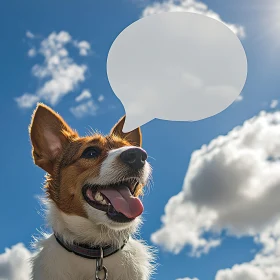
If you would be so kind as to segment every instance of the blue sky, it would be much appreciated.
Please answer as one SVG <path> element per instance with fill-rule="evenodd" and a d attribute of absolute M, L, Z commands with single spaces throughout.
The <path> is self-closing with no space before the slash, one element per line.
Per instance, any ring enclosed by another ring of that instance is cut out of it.
<path fill-rule="evenodd" d="M 277 101 L 279 97 L 280 43 L 280 4 L 275 0 L 204 1 L 168 1 L 156 2 L 143 0 L 97 1 L 47 1 L 12 1 L 1 3 L 0 16 L 0 31 L 1 37 L 0 54 L 1 100 L 0 104 L 1 128 L 1 199 L 0 278 L 17 279 L 18 263 L 13 263 L 13 254 L 19 250 L 24 258 L 28 253 L 24 247 L 16 244 L 22 243 L 30 250 L 31 236 L 37 232 L 36 228 L 45 227 L 37 197 L 42 194 L 42 186 L 45 173 L 33 164 L 27 127 L 35 105 L 28 102 L 40 93 L 44 96 L 43 102 L 50 105 L 63 116 L 66 121 L 82 135 L 87 133 L 91 127 L 107 133 L 118 119 L 124 114 L 124 108 L 111 89 L 106 74 L 106 61 L 109 48 L 119 33 L 127 26 L 141 17 L 148 8 L 158 11 L 176 8 L 209 14 L 209 9 L 225 22 L 241 27 L 244 33 L 241 40 L 248 58 L 248 78 L 242 94 L 243 99 L 232 104 L 228 109 L 213 117 L 194 123 L 154 120 L 142 126 L 144 148 L 148 151 L 153 169 L 153 186 L 144 198 L 145 212 L 141 236 L 150 244 L 158 247 L 158 261 L 159 265 L 155 279 L 166 280 L 180 279 L 219 280 L 261 279 L 280 280 L 280 256 L 277 243 L 280 238 L 279 223 L 280 206 L 274 201 L 280 189 L 280 179 L 277 173 L 280 154 L 280 147 L 276 140 L 280 130 L 280 120 Z M 61 99 L 53 102 L 54 88 L 44 88 L 46 82 L 54 80 L 59 84 L 60 80 L 44 63 L 45 57 L 38 52 L 43 40 L 48 43 L 46 49 L 50 48 L 50 34 L 68 39 L 65 48 L 69 51 L 64 67 L 73 67 L 65 89 L 55 89 Z M 15 100 L 26 93 L 30 94 L 27 105 Z M 83 101 L 76 102 L 76 98 L 85 90 L 90 92 Z M 237 126 L 241 126 L 233 134 L 227 134 Z M 45 78 L 41 71 L 47 71 Z M 264 264 L 270 261 L 269 268 Z"/>

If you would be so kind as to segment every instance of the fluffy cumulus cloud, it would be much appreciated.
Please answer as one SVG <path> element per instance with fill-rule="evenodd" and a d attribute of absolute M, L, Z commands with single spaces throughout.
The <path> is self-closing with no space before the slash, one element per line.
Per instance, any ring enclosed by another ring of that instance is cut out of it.
<path fill-rule="evenodd" d="M 0 279 L 3 280 L 29 280 L 31 271 L 30 261 L 29 261 L 32 256 L 32 254 L 22 243 L 18 243 L 10 248 L 6 248 L 4 253 L 0 255 Z"/>
<path fill-rule="evenodd" d="M 161 2 L 155 2 L 145 8 L 142 13 L 142 17 L 163 12 L 191 12 L 200 14 L 205 15 L 212 18 L 220 21 L 224 23 L 237 35 L 241 38 L 245 38 L 245 30 L 243 26 L 235 24 L 225 22 L 221 19 L 220 15 L 208 8 L 208 6 L 202 2 L 195 0 L 168 0 Z"/>
<path fill-rule="evenodd" d="M 233 280 L 246 279 L 280 280 L 280 206 L 279 202 L 280 192 L 280 112 L 271 113 L 261 112 L 258 116 L 246 121 L 243 125 L 235 128 L 225 136 L 220 136 L 213 140 L 208 145 L 204 145 L 198 150 L 193 152 L 181 192 L 170 199 L 165 208 L 165 213 L 162 219 L 162 227 L 151 236 L 152 241 L 167 250 L 178 254 L 187 244 L 192 247 L 191 254 L 197 256 L 207 252 L 213 247 L 218 246 L 221 242 L 219 235 L 223 230 L 229 235 L 241 237 L 250 235 L 258 243 L 262 245 L 262 249 L 251 262 L 237 265 L 230 269 L 219 271 L 215 280 Z"/>
<path fill-rule="evenodd" d="M 255 257 L 251 262 L 240 264 L 235 265 L 231 268 L 218 271 L 215 280 L 280 280 L 280 218 L 275 223 L 271 223 L 259 234 L 255 236 L 255 241 L 263 245 L 262 249 Z"/>
<path fill-rule="evenodd" d="M 23 107 L 25 108 L 34 106 L 38 100 L 42 100 L 54 106 L 66 95 L 71 92 L 81 83 L 85 80 L 85 75 L 87 68 L 87 66 L 83 64 L 77 64 L 72 57 L 70 57 L 67 47 L 71 44 L 77 47 L 81 55 L 83 55 L 90 50 L 90 45 L 88 42 L 84 41 L 79 42 L 72 39 L 71 35 L 68 32 L 62 31 L 58 33 L 53 32 L 46 38 L 41 41 L 38 48 L 32 47 L 27 54 L 31 57 L 36 56 L 36 54 L 40 54 L 44 59 L 43 64 L 35 64 L 32 69 L 32 74 L 39 80 L 41 85 L 34 94 L 25 94 L 15 99 L 19 107 Z M 27 32 L 26 36 L 29 38 L 34 38 Z"/>

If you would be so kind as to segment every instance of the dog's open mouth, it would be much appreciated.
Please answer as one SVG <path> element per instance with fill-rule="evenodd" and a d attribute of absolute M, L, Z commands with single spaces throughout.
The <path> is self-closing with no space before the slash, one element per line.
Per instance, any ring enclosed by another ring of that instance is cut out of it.
<path fill-rule="evenodd" d="M 135 190 L 139 183 L 138 179 L 129 179 L 116 183 L 108 185 L 92 185 L 86 184 L 83 188 L 83 195 L 87 203 L 91 206 L 99 210 L 106 212 L 107 216 L 114 221 L 119 222 L 128 222 L 133 220 L 140 215 L 143 211 L 143 205 L 140 199 L 134 196 Z"/>

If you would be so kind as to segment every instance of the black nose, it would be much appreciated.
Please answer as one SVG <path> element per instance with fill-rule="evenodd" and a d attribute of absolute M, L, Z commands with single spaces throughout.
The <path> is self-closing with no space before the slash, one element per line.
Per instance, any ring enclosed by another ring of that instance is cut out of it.
<path fill-rule="evenodd" d="M 143 149 L 137 148 L 131 148 L 126 150 L 120 154 L 120 157 L 123 162 L 128 165 L 132 168 L 135 169 L 139 169 L 143 167 L 147 158 L 147 154 Z"/>

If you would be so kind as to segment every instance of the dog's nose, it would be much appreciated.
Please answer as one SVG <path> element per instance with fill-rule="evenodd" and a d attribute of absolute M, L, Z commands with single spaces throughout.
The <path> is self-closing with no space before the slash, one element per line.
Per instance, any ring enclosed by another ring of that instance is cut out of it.
<path fill-rule="evenodd" d="M 139 148 L 131 148 L 126 150 L 120 154 L 120 157 L 123 162 L 128 165 L 132 168 L 135 169 L 139 169 L 143 167 L 147 158 L 147 154 L 143 149 Z"/>

